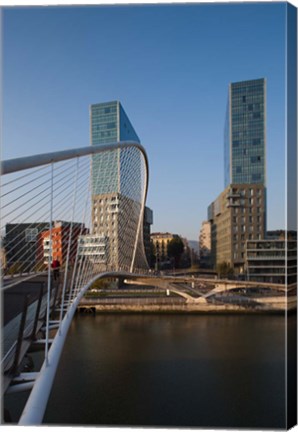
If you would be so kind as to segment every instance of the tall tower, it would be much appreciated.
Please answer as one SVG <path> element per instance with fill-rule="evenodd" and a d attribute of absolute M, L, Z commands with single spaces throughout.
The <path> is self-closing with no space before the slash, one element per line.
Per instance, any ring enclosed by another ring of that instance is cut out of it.
<path fill-rule="evenodd" d="M 208 219 L 211 223 L 211 255 L 214 266 L 226 262 L 232 266 L 235 272 L 243 273 L 246 253 L 246 241 L 254 239 L 263 239 L 266 232 L 266 80 L 262 78 L 253 80 L 231 83 L 229 89 L 224 135 L 224 157 L 225 189 L 208 208 Z"/>
<path fill-rule="evenodd" d="M 107 264 L 114 270 L 124 269 L 128 270 L 131 263 L 135 244 L 135 238 L 141 210 L 141 157 L 138 152 L 116 150 L 97 154 L 92 156 L 92 234 L 98 237 L 105 246 L 105 253 L 102 259 L 102 264 Z M 109 102 L 91 105 L 90 110 L 91 136 L 91 145 L 101 145 L 121 141 L 132 141 L 141 142 L 124 110 L 118 101 Z M 134 177 L 128 185 L 127 176 L 133 168 Z"/>
<path fill-rule="evenodd" d="M 263 78 L 254 80 L 231 83 L 229 86 L 229 92 L 226 116 L 224 144 L 225 162 L 225 188 L 230 184 L 261 184 L 266 186 L 266 132 L 265 128 L 266 122 L 266 80 Z"/>
<path fill-rule="evenodd" d="M 140 140 L 119 101 L 111 101 L 113 102 L 102 103 L 91 105 L 90 110 L 91 132 L 91 145 L 103 145 L 120 141 L 128 140 L 140 143 Z M 115 150 L 114 152 L 105 154 L 97 154 L 92 157 L 92 194 L 113 193 L 120 192 L 121 187 L 120 180 L 120 172 L 121 166 L 120 151 Z"/>

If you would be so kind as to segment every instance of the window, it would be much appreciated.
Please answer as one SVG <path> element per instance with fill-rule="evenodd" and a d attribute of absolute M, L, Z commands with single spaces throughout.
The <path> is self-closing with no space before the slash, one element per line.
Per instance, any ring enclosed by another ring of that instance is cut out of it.
<path fill-rule="evenodd" d="M 251 163 L 261 162 L 259 161 L 261 161 L 261 157 L 259 156 L 252 156 L 251 159 Z"/>
<path fill-rule="evenodd" d="M 114 122 L 109 122 L 111 123 L 107 123 L 107 129 L 111 129 L 116 128 L 116 123 Z"/>
<path fill-rule="evenodd" d="M 111 109 L 108 107 L 104 109 L 104 113 L 106 114 L 110 113 Z"/>
<path fill-rule="evenodd" d="M 252 181 L 261 181 L 261 174 L 252 174 Z"/>
<path fill-rule="evenodd" d="M 35 242 L 38 234 L 38 229 L 36 228 L 27 228 L 25 231 L 25 236 L 26 242 Z"/>

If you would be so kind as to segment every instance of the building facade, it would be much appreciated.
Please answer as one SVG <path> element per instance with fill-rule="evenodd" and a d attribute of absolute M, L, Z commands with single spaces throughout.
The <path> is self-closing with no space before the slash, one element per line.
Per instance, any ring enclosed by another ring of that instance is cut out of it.
<path fill-rule="evenodd" d="M 113 101 L 109 102 L 90 105 L 91 145 L 102 145 L 128 140 L 140 143 L 140 140 L 122 106 L 119 101 Z M 121 158 L 121 154 L 120 150 L 115 150 L 111 152 L 94 155 L 92 157 L 92 191 L 93 195 L 97 195 L 115 193 L 121 193 L 123 188 L 121 184 L 121 171 L 125 162 Z"/>
<path fill-rule="evenodd" d="M 93 268 L 99 272 L 105 270 L 108 259 L 107 250 L 107 237 L 102 237 L 95 235 L 85 234 L 87 235 L 80 235 L 78 238 L 78 255 L 80 259 L 87 260 L 92 264 Z"/>
<path fill-rule="evenodd" d="M 55 221 L 53 224 L 52 231 L 48 230 L 41 232 L 38 237 L 38 253 L 39 257 L 43 257 L 43 263 L 46 265 L 54 260 L 58 260 L 61 266 L 66 263 L 69 248 L 70 252 L 69 257 L 69 263 L 74 263 L 77 251 L 78 239 L 80 235 L 88 234 L 88 231 L 83 223 L 74 223 L 63 221 Z M 50 239 L 52 235 L 52 251 L 50 251 Z M 69 247 L 69 242 L 70 232 L 71 234 L 71 242 Z"/>
<path fill-rule="evenodd" d="M 42 255 L 39 255 L 38 240 L 40 233 L 49 229 L 49 223 L 43 222 L 36 222 L 38 223 L 10 224 L 6 224 L 6 231 L 4 241 L 3 240 L 6 259 L 7 270 L 13 272 L 27 272 L 36 270 L 38 265 L 42 263 L 43 259 Z"/>
<path fill-rule="evenodd" d="M 266 198 L 264 185 L 260 184 L 232 184 L 227 187 L 209 207 L 208 211 L 208 215 L 211 226 L 211 259 L 214 267 L 224 262 L 230 264 L 234 269 L 236 273 L 243 273 L 245 264 L 246 242 L 253 239 L 263 239 L 265 236 L 265 202 Z"/>
<path fill-rule="evenodd" d="M 143 239 L 145 251 L 146 256 L 148 264 L 150 265 L 151 257 L 151 245 L 150 240 L 151 230 L 151 226 L 153 223 L 153 212 L 149 207 L 145 207 L 144 213 L 143 232 Z"/>
<path fill-rule="evenodd" d="M 211 253 L 213 267 L 224 262 L 230 264 L 236 274 L 244 272 L 245 264 L 245 253 L 246 241 L 254 239 L 259 240 L 264 239 L 266 232 L 266 102 L 266 80 L 261 79 L 231 83 L 229 88 L 224 137 L 224 181 L 225 189 L 213 203 L 208 207 L 208 219 L 211 223 Z"/>
<path fill-rule="evenodd" d="M 225 188 L 230 184 L 261 184 L 266 185 L 266 80 L 262 78 L 254 80 L 231 83 L 229 89 L 225 126 L 224 147 L 225 161 L 224 159 L 225 175 Z"/>
<path fill-rule="evenodd" d="M 246 247 L 246 271 L 247 279 L 251 281 L 256 281 L 273 283 L 292 284 L 297 282 L 297 240 L 287 240 L 283 237 L 278 239 L 270 240 L 266 239 L 260 240 L 248 240 Z"/>
<path fill-rule="evenodd" d="M 201 227 L 199 237 L 199 249 L 200 265 L 203 267 L 209 267 L 210 263 L 211 255 L 211 222 L 209 221 L 203 221 Z"/>
<path fill-rule="evenodd" d="M 168 245 L 172 239 L 178 237 L 177 235 L 169 233 L 170 232 L 160 233 L 162 232 L 151 233 L 151 240 L 153 244 L 156 260 L 158 264 L 169 260 L 168 251 Z"/>
<path fill-rule="evenodd" d="M 141 156 L 138 152 L 129 154 L 129 160 L 127 156 L 128 152 L 117 150 L 97 154 L 92 156 L 92 164 L 91 168 L 92 178 L 92 234 L 106 239 L 106 247 L 107 265 L 114 270 L 129 269 L 137 246 L 135 241 L 138 230 L 141 207 L 142 192 L 141 177 Z M 140 143 L 139 138 L 119 101 L 110 102 L 91 105 L 90 112 L 91 136 L 91 145 L 104 145 L 109 143 L 128 140 Z M 145 255 L 135 253 L 135 267 L 147 267 Z M 129 183 L 127 178 L 130 169 L 134 169 L 134 179 Z"/>

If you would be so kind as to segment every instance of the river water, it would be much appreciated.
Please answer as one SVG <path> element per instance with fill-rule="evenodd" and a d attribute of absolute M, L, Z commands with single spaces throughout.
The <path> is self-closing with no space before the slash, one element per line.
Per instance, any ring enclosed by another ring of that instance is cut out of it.
<path fill-rule="evenodd" d="M 285 428 L 285 320 L 283 316 L 273 315 L 160 315 L 98 314 L 76 316 L 71 326 L 57 373 L 44 420 L 48 424 L 71 425 L 107 425 L 222 428 Z"/>

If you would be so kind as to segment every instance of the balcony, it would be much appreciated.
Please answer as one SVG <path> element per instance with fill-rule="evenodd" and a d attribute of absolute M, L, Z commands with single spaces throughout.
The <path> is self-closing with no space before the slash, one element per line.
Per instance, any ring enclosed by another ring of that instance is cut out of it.
<path fill-rule="evenodd" d="M 227 195 L 227 197 L 228 199 L 233 198 L 241 198 L 241 194 L 239 193 L 230 191 Z"/>
<path fill-rule="evenodd" d="M 229 202 L 226 204 L 226 208 L 235 207 L 241 207 L 241 203 L 239 202 Z"/>
<path fill-rule="evenodd" d="M 113 203 L 113 205 L 112 203 L 108 209 L 108 213 L 111 214 L 115 213 L 119 213 L 119 207 L 118 205 Z"/>
<path fill-rule="evenodd" d="M 258 260 L 265 260 L 263 261 L 270 260 L 268 261 L 273 260 L 286 261 L 285 256 L 268 256 L 262 255 L 264 256 L 257 256 L 253 257 L 251 256 L 247 256 L 247 260 L 249 261 Z"/>

